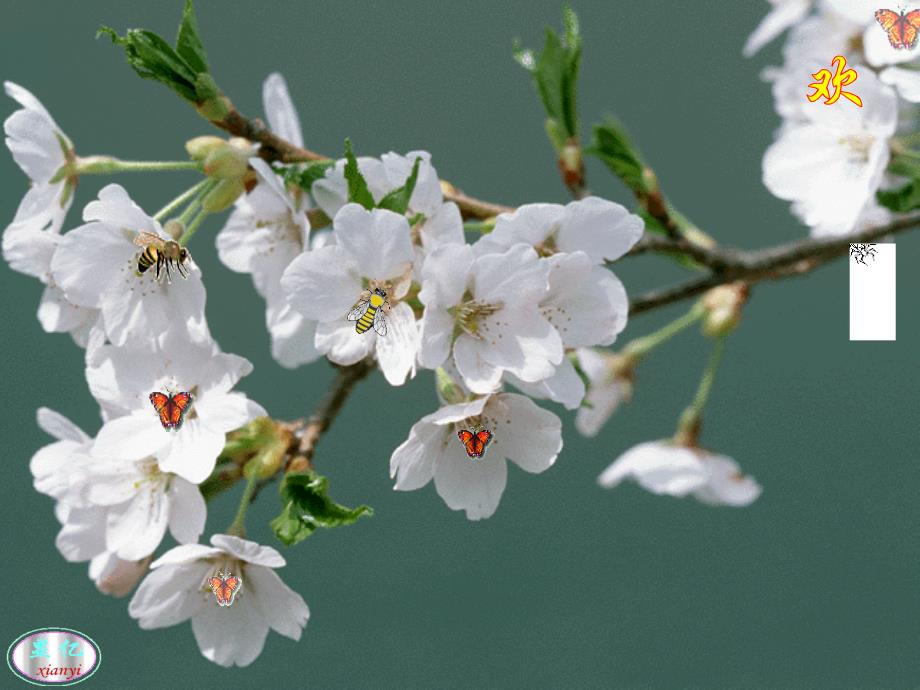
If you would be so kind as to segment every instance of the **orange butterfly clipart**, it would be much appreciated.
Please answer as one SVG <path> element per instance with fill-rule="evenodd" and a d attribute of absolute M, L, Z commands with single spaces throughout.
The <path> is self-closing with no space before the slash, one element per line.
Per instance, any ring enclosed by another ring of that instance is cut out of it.
<path fill-rule="evenodd" d="M 192 400 L 192 396 L 187 392 L 181 392 L 169 395 L 159 392 L 153 392 L 148 397 L 159 415 L 160 421 L 163 427 L 168 430 L 180 428 L 185 413 Z"/>
<path fill-rule="evenodd" d="M 465 447 L 467 454 L 470 458 L 482 458 L 486 448 L 492 439 L 492 432 L 488 430 L 471 431 L 464 429 L 457 432 L 458 437 Z"/>
<path fill-rule="evenodd" d="M 906 12 L 902 11 L 899 13 L 889 9 L 880 9 L 875 12 L 875 18 L 887 34 L 891 46 L 896 49 L 913 49 L 917 43 L 920 26 L 920 10 L 916 9 Z"/>
<path fill-rule="evenodd" d="M 218 606 L 230 606 L 233 602 L 242 585 L 242 578 L 232 576 L 229 572 L 225 574 L 219 571 L 216 577 L 211 577 L 208 581 L 210 589 L 214 592 Z"/>

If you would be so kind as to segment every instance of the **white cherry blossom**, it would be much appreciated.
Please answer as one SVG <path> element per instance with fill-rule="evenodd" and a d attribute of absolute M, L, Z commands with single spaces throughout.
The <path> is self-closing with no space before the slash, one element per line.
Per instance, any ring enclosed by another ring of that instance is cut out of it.
<path fill-rule="evenodd" d="M 71 496 L 75 487 L 84 477 L 87 465 L 91 463 L 90 453 L 93 439 L 71 421 L 58 412 L 42 407 L 37 410 L 36 416 L 38 427 L 57 440 L 39 449 L 30 459 L 30 470 L 34 479 L 34 489 L 57 500 Z"/>
<path fill-rule="evenodd" d="M 618 204 L 596 197 L 589 197 L 566 205 L 541 203 L 523 205 L 511 213 L 500 214 L 492 231 L 473 245 L 478 255 L 503 251 L 515 244 L 524 243 L 533 247 L 543 256 L 558 252 L 583 251 L 595 265 L 620 258 L 641 238 L 644 228 L 642 219 Z"/>
<path fill-rule="evenodd" d="M 632 390 L 632 382 L 627 378 L 616 374 L 616 361 L 614 355 L 588 348 L 581 348 L 577 350 L 578 364 L 589 380 L 589 384 L 584 405 L 578 409 L 575 421 L 576 429 L 582 434 L 589 437 L 596 436 L 602 427 L 618 408 L 620 404 L 629 400 Z"/>
<path fill-rule="evenodd" d="M 446 406 L 423 418 L 411 428 L 408 439 L 393 452 L 390 461 L 390 475 L 397 480 L 394 489 L 407 491 L 421 488 L 433 479 L 438 493 L 452 510 L 465 510 L 468 519 L 476 520 L 490 517 L 497 508 L 507 480 L 507 460 L 511 461 L 529 473 L 540 473 L 552 466 L 562 447 L 561 422 L 556 415 L 539 407 L 527 397 L 512 393 L 500 393 L 465 402 Z M 456 434 L 460 429 L 471 429 L 478 425 L 492 432 L 492 439 L 482 458 L 470 458 Z"/>
<path fill-rule="evenodd" d="M 87 381 L 107 420 L 95 439 L 92 452 L 96 456 L 138 462 L 155 455 L 161 472 L 173 473 L 195 485 L 209 476 L 225 443 L 227 433 L 266 413 L 264 409 L 241 393 L 232 390 L 238 381 L 252 370 L 251 362 L 240 356 L 219 352 L 214 343 L 202 344 L 187 341 L 183 332 L 176 328 L 164 333 L 161 343 L 117 347 L 106 344 L 93 350 L 87 361 Z M 148 397 L 153 392 L 190 392 L 192 400 L 180 428 L 172 430 L 165 429 Z"/>
<path fill-rule="evenodd" d="M 273 357 L 285 367 L 292 368 L 314 361 L 321 355 L 314 345 L 316 323 L 305 318 L 288 304 L 281 287 L 281 277 L 285 269 L 308 245 L 309 223 L 305 214 L 307 208 L 306 197 L 302 192 L 295 195 L 285 189 L 281 180 L 263 160 L 254 158 L 250 161 L 260 180 L 251 192 L 240 197 L 233 212 L 217 236 L 217 248 L 221 261 L 231 270 L 251 274 L 256 289 L 266 302 L 266 324 L 271 336 Z"/>
<path fill-rule="evenodd" d="M 777 141 L 767 150 L 763 162 L 763 182 L 775 196 L 792 202 L 793 213 L 812 229 L 814 235 L 843 235 L 851 232 L 868 204 L 872 204 L 889 159 L 889 141 L 897 127 L 897 100 L 892 89 L 880 82 L 869 69 L 860 72 L 859 82 L 863 108 L 842 100 L 836 107 L 827 107 L 821 103 L 809 104 L 803 121 L 790 123 L 780 131 Z"/>
<path fill-rule="evenodd" d="M 269 629 L 298 641 L 309 617 L 309 610 L 302 597 L 284 584 L 274 570 L 285 565 L 285 559 L 273 548 L 231 535 L 218 534 L 211 537 L 211 547 L 198 544 L 181 545 L 168 551 L 150 565 L 151 571 L 138 588 L 129 605 L 129 613 L 143 629 L 155 629 L 179 624 L 191 618 L 193 631 L 202 656 L 222 666 L 248 666 L 262 653 Z M 241 577 L 242 585 L 231 607 L 219 607 L 205 583 L 220 570 Z"/>
<path fill-rule="evenodd" d="M 743 49 L 744 57 L 750 57 L 788 28 L 798 22 L 806 15 L 813 5 L 813 0 L 769 0 L 773 7 L 747 39 Z"/>
<path fill-rule="evenodd" d="M 151 456 L 137 460 L 127 460 L 120 458 L 106 458 L 97 456 L 87 470 L 81 490 L 87 503 L 106 509 L 105 550 L 124 560 L 137 561 L 153 553 L 162 540 L 168 528 L 173 537 L 180 543 L 195 543 L 203 531 L 206 518 L 206 504 L 197 486 L 174 474 L 162 472 L 158 467 L 156 458 Z"/>
<path fill-rule="evenodd" d="M 418 328 L 412 308 L 403 300 L 410 286 L 414 256 L 408 223 L 405 217 L 383 209 L 366 210 L 358 204 L 346 204 L 335 216 L 333 223 L 333 243 L 301 254 L 288 266 L 280 283 L 292 307 L 309 320 L 317 322 L 315 346 L 336 364 L 351 365 L 374 353 L 389 384 L 400 385 L 415 372 L 415 361 L 418 348 Z M 381 337 L 372 329 L 362 334 L 356 333 L 355 322 L 346 319 L 347 314 L 359 301 L 366 288 L 385 289 L 390 308 L 386 315 L 387 333 Z"/>
<path fill-rule="evenodd" d="M 643 488 L 655 494 L 679 497 L 690 495 L 707 504 L 740 507 L 747 506 L 760 496 L 761 486 L 752 478 L 741 474 L 738 466 L 732 459 L 697 448 L 686 447 L 663 440 L 642 443 L 626 451 L 599 476 L 598 483 L 605 488 L 613 488 L 626 479 L 633 479 Z"/>
<path fill-rule="evenodd" d="M 71 304 L 101 310 L 105 334 L 114 345 L 123 345 L 129 340 L 144 342 L 157 337 L 172 325 L 182 324 L 193 338 L 204 340 L 209 337 L 204 317 L 205 292 L 198 267 L 192 258 L 187 258 L 188 279 L 173 275 L 170 283 L 163 275 L 158 281 L 153 268 L 137 276 L 137 261 L 142 249 L 133 242 L 140 231 L 151 233 L 165 240 L 170 240 L 159 224 L 136 205 L 121 186 L 111 183 L 99 192 L 98 200 L 89 203 L 82 214 L 86 223 L 64 235 L 51 263 L 53 278 Z"/>
<path fill-rule="evenodd" d="M 50 235 L 59 233 L 72 200 L 75 180 L 65 177 L 52 183 L 57 174 L 73 155 L 73 145 L 38 99 L 26 89 L 12 82 L 6 81 L 4 87 L 6 93 L 24 107 L 8 117 L 4 123 L 6 143 L 18 165 L 29 178 L 31 185 L 19 206 L 13 221 L 3 234 L 3 255 L 14 270 L 30 273 L 19 265 L 21 255 L 37 244 L 29 240 L 23 247 L 21 233 L 40 232 Z"/>
<path fill-rule="evenodd" d="M 409 214 L 421 213 L 430 217 L 439 211 L 443 202 L 443 195 L 436 171 L 431 164 L 431 155 L 425 151 L 411 151 L 404 156 L 393 152 L 382 155 L 380 159 L 365 157 L 357 158 L 358 168 L 367 183 L 375 202 L 379 202 L 388 193 L 403 186 L 411 173 L 416 157 L 421 159 L 417 181 L 409 202 Z M 326 173 L 325 177 L 315 182 L 311 190 L 317 205 L 332 219 L 348 201 L 348 186 L 344 174 L 346 159 L 339 159 Z"/>
<path fill-rule="evenodd" d="M 428 256 L 422 269 L 422 289 L 418 297 L 425 306 L 421 327 L 420 365 L 429 368 L 439 367 L 451 357 L 466 387 L 476 394 L 486 394 L 495 390 L 506 371 L 527 384 L 551 377 L 563 360 L 563 343 L 559 333 L 540 307 L 549 287 L 549 263 L 541 261 L 534 249 L 524 244 L 518 244 L 502 252 L 477 256 L 469 245 L 443 245 Z"/>

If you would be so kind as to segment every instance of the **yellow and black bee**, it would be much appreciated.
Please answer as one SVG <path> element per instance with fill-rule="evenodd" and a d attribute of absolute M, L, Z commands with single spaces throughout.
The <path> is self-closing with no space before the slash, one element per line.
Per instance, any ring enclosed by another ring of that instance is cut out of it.
<path fill-rule="evenodd" d="M 140 231 L 134 239 L 134 244 L 144 248 L 138 257 L 137 266 L 137 275 L 141 275 L 152 266 L 156 266 L 156 279 L 160 280 L 161 272 L 165 267 L 167 281 L 170 281 L 170 265 L 174 265 L 179 273 L 184 278 L 188 278 L 188 270 L 186 265 L 190 257 L 188 250 L 172 240 L 166 240 L 153 233 Z"/>
<path fill-rule="evenodd" d="M 359 335 L 368 331 L 372 326 L 379 336 L 386 336 L 387 328 L 384 312 L 389 306 L 386 296 L 386 291 L 376 287 L 373 292 L 365 291 L 360 302 L 346 316 L 347 320 L 356 322 L 356 330 Z"/>

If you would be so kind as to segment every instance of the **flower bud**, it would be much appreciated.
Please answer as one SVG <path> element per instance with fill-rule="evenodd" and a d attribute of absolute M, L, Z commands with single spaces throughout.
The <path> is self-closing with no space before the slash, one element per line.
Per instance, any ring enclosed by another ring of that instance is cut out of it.
<path fill-rule="evenodd" d="M 245 192 L 245 184 L 239 179 L 223 179 L 202 199 L 202 208 L 209 213 L 215 213 L 224 210 L 234 203 L 239 196 Z"/>
<path fill-rule="evenodd" d="M 742 309 L 748 295 L 748 285 L 741 281 L 719 286 L 707 292 L 702 299 L 702 303 L 707 312 L 703 319 L 702 330 L 707 336 L 718 337 L 728 335 L 740 324 Z"/>
<path fill-rule="evenodd" d="M 223 146 L 214 149 L 204 158 L 204 171 L 207 176 L 218 179 L 225 180 L 241 178 L 247 170 L 249 155 L 244 151 L 225 142 Z"/>
<path fill-rule="evenodd" d="M 186 142 L 185 147 L 190 157 L 194 160 L 199 161 L 203 161 L 208 154 L 217 149 L 226 146 L 227 142 L 218 136 L 208 135 L 196 137 Z"/>
<path fill-rule="evenodd" d="M 184 232 L 185 228 L 182 222 L 177 219 L 171 219 L 163 225 L 164 232 L 165 232 L 174 240 L 178 240 Z"/>

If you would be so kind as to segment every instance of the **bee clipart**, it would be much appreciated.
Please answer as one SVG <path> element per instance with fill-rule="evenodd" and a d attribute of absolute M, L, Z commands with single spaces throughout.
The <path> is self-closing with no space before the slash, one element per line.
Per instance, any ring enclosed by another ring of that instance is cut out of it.
<path fill-rule="evenodd" d="M 172 240 L 166 240 L 150 232 L 140 231 L 134 239 L 134 244 L 144 248 L 138 257 L 137 268 L 137 275 L 141 275 L 153 266 L 156 267 L 156 279 L 160 280 L 161 272 L 165 267 L 166 278 L 170 281 L 170 268 L 172 264 L 183 278 L 188 278 L 187 262 L 191 258 L 188 250 Z"/>
<path fill-rule="evenodd" d="M 387 332 L 387 326 L 384 314 L 389 308 L 386 292 L 382 289 L 377 288 L 372 291 L 364 291 L 359 302 L 346 316 L 347 320 L 356 322 L 356 333 L 362 334 L 368 331 L 372 326 L 379 336 L 385 336 Z"/>

